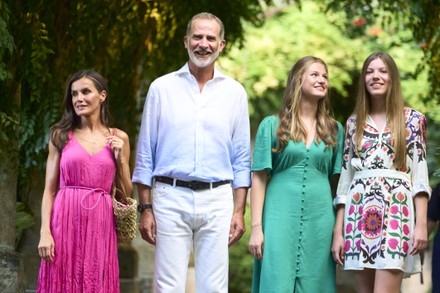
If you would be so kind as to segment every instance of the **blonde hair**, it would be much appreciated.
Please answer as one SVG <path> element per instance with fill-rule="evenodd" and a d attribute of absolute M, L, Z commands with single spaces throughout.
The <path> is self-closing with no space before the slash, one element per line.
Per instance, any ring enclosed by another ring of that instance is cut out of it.
<path fill-rule="evenodd" d="M 300 118 L 300 109 L 299 105 L 302 98 L 302 94 L 303 76 L 306 71 L 312 64 L 317 63 L 322 64 L 328 73 L 328 69 L 326 64 L 322 59 L 312 56 L 305 56 L 296 62 L 290 71 L 283 99 L 283 104 L 281 109 L 278 114 L 280 122 L 276 135 L 278 143 L 278 147 L 273 150 L 276 152 L 282 152 L 290 139 L 296 142 L 306 141 L 307 131 Z M 329 91 L 326 96 L 319 100 L 316 116 L 316 133 L 314 141 L 318 144 L 322 141 L 326 144 L 326 148 L 329 146 L 336 147 L 336 135 L 338 131 L 338 127 L 336 122 L 330 115 Z"/>
<path fill-rule="evenodd" d="M 397 169 L 402 169 L 406 167 L 406 126 L 404 112 L 404 102 L 400 83 L 399 72 L 396 64 L 392 57 L 388 54 L 383 52 L 375 52 L 366 59 L 363 65 L 361 74 L 358 85 L 358 91 L 354 113 L 356 116 L 355 146 L 357 155 L 361 147 L 365 121 L 370 109 L 371 97 L 366 88 L 365 79 L 366 73 L 369 65 L 373 60 L 380 59 L 384 62 L 388 70 L 390 79 L 386 95 L 386 114 L 387 122 L 391 128 L 392 138 L 392 144 L 395 154 L 394 164 Z"/>

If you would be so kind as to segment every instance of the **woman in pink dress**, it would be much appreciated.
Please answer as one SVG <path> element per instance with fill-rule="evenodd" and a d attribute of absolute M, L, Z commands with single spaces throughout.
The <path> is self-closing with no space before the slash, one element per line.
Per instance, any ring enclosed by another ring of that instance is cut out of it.
<path fill-rule="evenodd" d="M 73 75 L 68 83 L 64 99 L 65 110 L 62 119 L 51 128 L 46 172 L 45 187 L 42 200 L 40 241 L 38 247 L 39 254 L 42 259 L 39 274 L 37 292 L 119 292 L 119 274 L 117 250 L 117 238 L 113 213 L 112 200 L 110 193 L 113 183 L 126 196 L 130 196 L 132 191 L 129 164 L 130 149 L 128 136 L 124 131 L 109 127 L 108 122 L 109 113 L 108 90 L 105 79 L 95 71 L 83 70 Z"/>

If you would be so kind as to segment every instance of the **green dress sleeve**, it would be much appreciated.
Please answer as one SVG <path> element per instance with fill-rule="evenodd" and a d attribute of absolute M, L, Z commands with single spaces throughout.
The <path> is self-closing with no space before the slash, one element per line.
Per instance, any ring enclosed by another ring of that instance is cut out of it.
<path fill-rule="evenodd" d="M 342 158 L 344 143 L 344 130 L 342 124 L 339 122 L 337 122 L 338 128 L 338 132 L 336 137 L 337 141 L 337 142 L 333 157 L 333 174 L 331 174 L 330 179 L 333 175 L 337 174 L 341 174 L 342 162 Z"/>
<path fill-rule="evenodd" d="M 279 123 L 279 117 L 272 115 L 274 116 L 269 116 L 263 119 L 259 126 L 255 139 L 253 156 L 252 171 L 259 171 L 266 170 L 270 173 L 272 170 L 272 149 L 277 146 L 276 137 L 276 133 Z"/>

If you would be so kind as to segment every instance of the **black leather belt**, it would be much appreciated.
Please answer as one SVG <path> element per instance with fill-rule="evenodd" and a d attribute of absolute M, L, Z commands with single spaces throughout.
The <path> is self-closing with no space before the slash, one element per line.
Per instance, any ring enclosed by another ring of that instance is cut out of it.
<path fill-rule="evenodd" d="M 230 182 L 229 180 L 213 182 L 190 181 L 184 181 L 172 178 L 170 177 L 158 176 L 154 179 L 158 182 L 160 182 L 165 183 L 173 186 L 175 181 L 175 186 L 177 186 L 191 189 L 195 191 L 196 190 L 204 190 L 218 187 L 225 184 L 229 184 Z"/>

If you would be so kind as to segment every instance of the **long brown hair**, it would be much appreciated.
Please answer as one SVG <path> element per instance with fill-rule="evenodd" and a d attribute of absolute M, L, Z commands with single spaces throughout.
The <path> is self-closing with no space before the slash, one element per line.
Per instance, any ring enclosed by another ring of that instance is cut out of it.
<path fill-rule="evenodd" d="M 398 68 L 394 60 L 389 54 L 382 52 L 375 52 L 367 57 L 363 65 L 361 74 L 358 85 L 358 91 L 354 113 L 356 117 L 355 145 L 357 154 L 361 148 L 361 144 L 366 118 L 370 111 L 371 96 L 366 88 L 365 79 L 366 73 L 369 65 L 373 60 L 380 59 L 384 62 L 387 67 L 389 73 L 390 79 L 386 95 L 386 114 L 387 122 L 391 128 L 392 138 L 392 144 L 395 154 L 394 164 L 398 170 L 405 167 L 406 163 L 406 126 L 404 112 L 404 102 L 401 87 Z"/>
<path fill-rule="evenodd" d="M 73 106 L 72 100 L 71 87 L 74 82 L 82 78 L 86 78 L 92 81 L 98 92 L 102 93 L 104 90 L 107 94 L 107 98 L 101 103 L 100 114 L 100 119 L 104 126 L 109 127 L 109 122 L 110 118 L 108 96 L 109 92 L 106 80 L 100 74 L 93 70 L 81 70 L 72 75 L 67 84 L 63 101 L 64 112 L 61 120 L 53 125 L 50 130 L 50 137 L 51 141 L 57 148 L 61 152 L 68 140 L 68 131 L 77 129 L 80 125 L 81 119 L 76 113 Z"/>
<path fill-rule="evenodd" d="M 279 152 L 283 151 L 290 139 L 296 142 L 305 141 L 307 135 L 307 131 L 300 118 L 300 109 L 299 105 L 302 98 L 302 94 L 303 76 L 306 71 L 312 64 L 317 63 L 322 64 L 328 73 L 328 69 L 326 64 L 322 59 L 312 56 L 305 56 L 296 62 L 290 71 L 283 99 L 283 104 L 281 109 L 278 114 L 280 122 L 276 135 L 278 143 L 278 147 L 273 150 Z M 315 143 L 319 144 L 322 140 L 327 146 L 336 147 L 336 136 L 338 129 L 337 123 L 330 115 L 329 91 L 328 90 L 326 96 L 319 100 L 316 116 L 316 128 Z"/>

